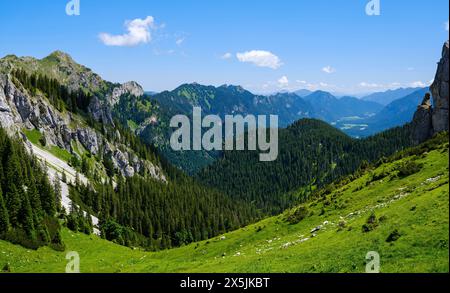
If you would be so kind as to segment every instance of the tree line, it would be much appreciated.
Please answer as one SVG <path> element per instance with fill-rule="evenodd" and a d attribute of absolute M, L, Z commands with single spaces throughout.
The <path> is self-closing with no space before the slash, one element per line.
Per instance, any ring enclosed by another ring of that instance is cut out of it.
<path fill-rule="evenodd" d="M 278 159 L 272 162 L 260 162 L 258 158 L 258 151 L 226 151 L 221 159 L 201 171 L 197 176 L 198 180 L 206 185 L 219 189 L 235 199 L 254 204 L 266 214 L 277 214 L 290 207 L 300 202 L 315 189 L 322 187 L 357 170 L 364 161 L 373 162 L 384 156 L 388 156 L 397 151 L 412 145 L 409 126 L 395 128 L 366 139 L 354 139 L 322 121 L 310 119 L 301 119 L 286 129 L 279 129 L 279 154 Z"/>
<path fill-rule="evenodd" d="M 258 218 L 257 210 L 250 205 L 231 199 L 219 192 L 200 185 L 195 180 L 184 175 L 180 171 L 177 178 L 166 183 L 136 176 L 131 178 L 119 178 L 115 189 L 111 184 L 99 185 L 95 187 L 79 185 L 71 191 L 71 197 L 76 198 L 99 216 L 102 236 L 111 241 L 128 246 L 139 246 L 153 250 L 166 249 L 210 238 L 228 231 L 236 229 Z"/>
<path fill-rule="evenodd" d="M 36 95 L 38 90 L 46 96 L 50 102 L 57 110 L 62 111 L 66 109 L 72 112 L 76 113 L 80 111 L 87 112 L 90 103 L 92 98 L 92 95 L 80 89 L 76 91 L 70 91 L 67 87 L 60 84 L 57 80 L 38 73 L 34 73 L 28 74 L 25 70 L 19 69 L 14 69 L 11 74 L 33 95 Z"/>
<path fill-rule="evenodd" d="M 63 245 L 60 234 L 60 225 L 57 217 L 57 213 L 60 209 L 60 204 L 59 193 L 56 191 L 61 188 L 56 183 L 56 186 L 48 180 L 47 175 L 45 170 L 37 160 L 28 154 L 21 140 L 10 138 L 4 130 L 0 127 L 0 238 L 18 244 L 31 248 L 37 248 L 44 245 L 50 245 L 55 248 L 62 249 Z"/>

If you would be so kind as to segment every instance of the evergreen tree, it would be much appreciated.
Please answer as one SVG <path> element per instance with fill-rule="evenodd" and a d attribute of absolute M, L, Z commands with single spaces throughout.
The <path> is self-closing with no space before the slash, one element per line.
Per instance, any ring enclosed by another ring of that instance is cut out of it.
<path fill-rule="evenodd" d="M 6 206 L 8 211 L 9 217 L 9 221 L 12 225 L 16 227 L 18 225 L 19 221 L 19 215 L 21 207 L 21 201 L 19 193 L 14 183 L 11 183 L 9 190 L 10 190 L 7 194 Z"/>
<path fill-rule="evenodd" d="M 3 233 L 8 231 L 9 227 L 9 220 L 8 211 L 7 211 L 5 202 L 3 196 L 1 186 L 0 189 L 0 235 Z"/>

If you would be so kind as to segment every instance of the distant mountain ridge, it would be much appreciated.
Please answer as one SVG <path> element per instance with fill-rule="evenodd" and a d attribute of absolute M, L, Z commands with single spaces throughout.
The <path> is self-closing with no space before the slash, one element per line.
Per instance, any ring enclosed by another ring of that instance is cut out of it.
<path fill-rule="evenodd" d="M 300 90 L 295 93 L 283 92 L 265 96 L 254 94 L 240 86 L 224 85 L 218 87 L 202 85 L 197 83 L 184 84 L 171 91 L 166 91 L 158 93 L 150 92 L 145 93 L 141 86 L 135 82 L 128 82 L 123 84 L 113 83 L 104 80 L 90 69 L 75 62 L 69 54 L 59 51 L 55 51 L 47 57 L 40 59 L 10 55 L 0 60 L 0 71 L 7 72 L 19 67 L 29 73 L 45 74 L 71 89 L 83 88 L 86 93 L 93 96 L 88 110 L 96 121 L 101 121 L 114 125 L 114 119 L 118 119 L 146 142 L 156 146 L 172 163 L 186 171 L 193 173 L 216 159 L 217 154 L 209 152 L 175 152 L 170 149 L 169 140 L 173 130 L 169 126 L 170 118 L 178 114 L 190 115 L 194 106 L 202 107 L 203 115 L 216 114 L 222 117 L 226 115 L 279 115 L 279 127 L 286 127 L 302 118 L 314 118 L 323 120 L 350 135 L 357 137 L 362 137 L 405 123 L 404 117 L 396 118 L 398 113 L 394 112 L 389 118 L 390 123 L 372 126 L 376 121 L 375 117 L 384 107 L 376 102 L 345 96 L 339 98 L 329 92 Z M 407 100 L 408 108 L 417 106 L 413 100 Z"/>
<path fill-rule="evenodd" d="M 416 87 L 412 88 L 400 88 L 392 90 L 388 90 L 383 92 L 379 92 L 373 93 L 364 97 L 362 97 L 362 100 L 376 102 L 385 106 L 396 100 L 409 95 L 421 89 L 423 89 L 419 87 Z"/>
<path fill-rule="evenodd" d="M 361 100 L 361 99 L 346 96 L 346 97 L 337 98 L 330 93 L 322 91 L 317 91 L 303 98 L 312 105 L 314 110 L 314 117 L 331 123 L 346 117 L 367 117 L 376 113 L 382 109 L 382 105 L 374 102 Z"/>
<path fill-rule="evenodd" d="M 364 129 L 353 128 L 346 131 L 349 135 L 361 137 L 372 135 L 384 130 L 411 122 L 418 105 L 420 104 L 423 98 L 428 91 L 428 88 L 421 88 L 402 98 L 393 101 L 386 106 L 375 115 L 366 119 L 357 120 L 357 123 L 367 125 Z"/>

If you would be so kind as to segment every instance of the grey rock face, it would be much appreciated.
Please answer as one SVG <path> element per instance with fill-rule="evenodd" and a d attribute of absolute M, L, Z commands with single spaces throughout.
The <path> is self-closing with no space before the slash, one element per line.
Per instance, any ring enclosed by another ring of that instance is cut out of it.
<path fill-rule="evenodd" d="M 77 137 L 81 144 L 90 152 L 95 155 L 98 154 L 99 148 L 97 136 L 96 132 L 88 128 L 79 128 L 77 131 Z"/>
<path fill-rule="evenodd" d="M 5 89 L 7 81 L 7 77 L 5 76 L 0 76 L 0 125 L 5 128 L 7 129 L 11 129 L 14 125 L 14 119 L 11 108 L 8 104 L 7 96 L 5 92 Z"/>
<path fill-rule="evenodd" d="M 125 94 L 130 94 L 134 96 L 139 97 L 143 95 L 144 94 L 144 90 L 143 89 L 140 85 L 133 81 L 122 84 L 118 87 L 114 88 L 112 94 L 107 97 L 107 100 L 110 105 L 113 106 L 119 102 L 121 96 Z"/>
<path fill-rule="evenodd" d="M 427 94 L 424 99 L 422 103 L 418 108 L 415 114 L 412 122 L 414 131 L 413 132 L 413 141 L 418 144 L 426 140 L 432 136 L 433 127 L 432 124 L 432 109 L 430 101 L 430 96 L 431 95 Z"/>
<path fill-rule="evenodd" d="M 110 108 L 106 105 L 105 105 L 103 101 L 99 100 L 98 98 L 94 96 L 91 101 L 89 106 L 88 109 L 92 116 L 96 121 L 100 121 L 107 124 L 114 125 L 112 115 Z"/>
<path fill-rule="evenodd" d="M 423 142 L 431 137 L 436 133 L 449 130 L 449 59 L 449 42 L 447 41 L 444 45 L 442 52 L 442 57 L 438 64 L 436 75 L 433 83 L 430 88 L 433 98 L 434 107 L 431 106 L 429 93 L 426 95 L 422 103 L 418 108 L 414 116 L 412 124 L 413 126 L 413 141 L 417 144 Z"/>
<path fill-rule="evenodd" d="M 124 153 L 120 150 L 116 150 L 114 153 L 113 158 L 112 157 L 114 166 L 120 170 L 123 176 L 130 177 L 134 176 L 135 172 L 135 170 L 129 163 L 128 157 L 129 157 L 128 153 Z"/>
<path fill-rule="evenodd" d="M 124 172 L 123 170 L 125 176 L 128 177 L 133 177 L 135 173 L 135 171 L 133 167 L 129 166 L 127 166 L 124 170 Z"/>
<path fill-rule="evenodd" d="M 435 133 L 449 130 L 449 65 L 449 42 L 447 41 L 444 45 L 442 53 L 442 57 L 438 65 L 436 76 L 434 81 L 430 88 L 433 96 L 434 106 L 432 118 L 433 124 L 433 132 Z"/>

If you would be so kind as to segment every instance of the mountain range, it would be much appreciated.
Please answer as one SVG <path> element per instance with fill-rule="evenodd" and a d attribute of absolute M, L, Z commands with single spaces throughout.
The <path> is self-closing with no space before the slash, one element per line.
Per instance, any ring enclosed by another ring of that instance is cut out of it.
<path fill-rule="evenodd" d="M 421 89 L 422 88 L 416 87 L 412 88 L 401 88 L 379 92 L 373 93 L 364 97 L 362 97 L 363 100 L 376 102 L 385 106 L 396 100 L 409 95 Z"/>
<path fill-rule="evenodd" d="M 66 53 L 57 51 L 42 59 L 9 55 L 0 60 L 0 124 L 5 130 L 2 135 L 0 179 L 6 198 L 0 202 L 0 238 L 31 248 L 49 245 L 62 246 L 58 216 L 69 230 L 90 234 L 94 232 L 113 242 L 127 246 L 137 246 L 152 250 L 171 248 L 214 237 L 311 200 L 316 191 L 347 176 L 356 176 L 374 164 L 382 164 L 387 157 L 414 145 L 409 124 L 394 128 L 392 126 L 404 124 L 426 89 L 419 90 L 386 106 L 354 97 L 336 97 L 327 92 L 317 91 L 302 97 L 294 93 L 280 93 L 267 96 L 254 94 L 239 86 L 227 85 L 216 87 L 197 84 L 184 84 L 172 91 L 147 94 L 137 82 L 115 83 L 106 81 L 90 69 L 77 63 Z M 201 106 L 204 115 L 215 114 L 220 115 L 275 114 L 280 116 L 279 159 L 274 162 L 258 162 L 255 158 L 257 151 L 198 152 L 174 152 L 168 144 L 172 130 L 168 124 L 174 114 L 191 115 L 193 106 Z M 344 132 L 353 129 L 345 121 L 367 121 L 365 129 L 387 130 L 362 139 L 352 138 Z M 402 173 L 415 172 L 421 168 L 407 164 Z M 53 179 L 53 187 L 44 180 L 44 171 Z M 48 209 L 30 206 L 35 198 L 40 198 L 39 205 Z M 45 165 L 40 169 L 37 165 L 34 155 Z M 12 187 L 17 176 L 20 186 Z"/>
<path fill-rule="evenodd" d="M 93 98 L 88 106 L 94 120 L 114 124 L 114 119 L 118 119 L 121 123 L 134 132 L 145 142 L 155 146 L 171 163 L 190 174 L 194 174 L 220 157 L 220 152 L 193 151 L 189 152 L 174 152 L 169 146 L 169 141 L 172 130 L 169 126 L 170 118 L 177 114 L 184 114 L 190 117 L 193 106 L 201 106 L 204 115 L 217 114 L 223 118 L 225 114 L 242 115 L 252 114 L 259 115 L 278 114 L 280 127 L 286 127 L 301 118 L 315 118 L 327 122 L 351 136 L 358 137 L 365 137 L 393 127 L 400 126 L 410 121 L 417 105 L 424 94 L 425 89 L 402 89 L 375 94 L 361 99 L 348 96 L 337 97 L 327 92 L 302 90 L 295 93 L 282 92 L 270 95 L 256 95 L 239 86 L 227 85 L 216 87 L 197 84 L 184 84 L 173 90 L 159 93 L 145 92 L 136 82 L 129 82 L 121 85 L 105 81 L 89 69 L 77 63 L 66 53 L 57 51 L 40 60 L 28 57 L 21 58 L 11 55 L 0 60 L 0 69 L 4 72 L 17 67 L 29 73 L 44 74 L 67 86 L 68 90 L 76 90 L 80 87 Z M 62 139 L 47 135 L 48 140 L 55 142 Z M 398 97 L 400 98 L 385 106 L 381 104 Z M 66 145 L 66 149 L 71 152 L 70 148 Z"/>

